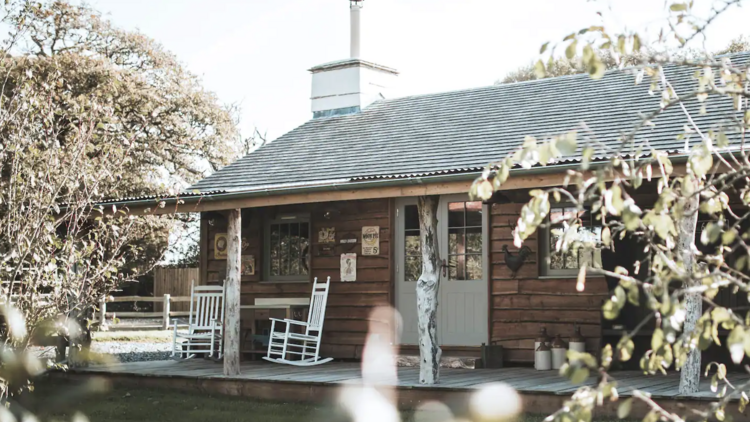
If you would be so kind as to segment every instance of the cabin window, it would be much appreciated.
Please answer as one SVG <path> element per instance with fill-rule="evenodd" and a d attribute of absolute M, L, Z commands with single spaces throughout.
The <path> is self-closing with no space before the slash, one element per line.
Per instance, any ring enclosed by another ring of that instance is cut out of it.
<path fill-rule="evenodd" d="M 580 217 L 581 225 L 578 229 L 579 239 L 585 242 L 592 242 L 597 246 L 601 246 L 601 233 L 602 227 L 595 222 L 590 209 L 579 210 L 574 207 L 553 207 L 550 211 L 547 227 L 539 230 L 540 240 L 541 274 L 547 276 L 573 276 L 578 274 L 580 268 L 585 265 L 601 268 L 601 249 L 597 248 L 593 250 L 581 248 L 557 252 L 556 247 L 562 236 L 563 223 L 576 216 Z"/>
<path fill-rule="evenodd" d="M 268 281 L 309 281 L 310 225 L 309 217 L 301 215 L 286 215 L 267 222 L 265 229 L 265 249 L 266 253 L 265 272 Z"/>

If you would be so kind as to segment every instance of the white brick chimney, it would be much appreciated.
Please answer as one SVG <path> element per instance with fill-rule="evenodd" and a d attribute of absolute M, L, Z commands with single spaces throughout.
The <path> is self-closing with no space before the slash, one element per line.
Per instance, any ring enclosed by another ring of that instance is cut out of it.
<path fill-rule="evenodd" d="M 363 0 L 350 0 L 350 58 L 313 67 L 309 70 L 312 74 L 312 91 L 311 96 L 313 117 L 317 118 L 356 113 L 378 99 L 385 98 L 385 90 L 394 83 L 398 73 L 395 69 L 369 62 L 360 59 L 360 37 L 361 15 Z"/>

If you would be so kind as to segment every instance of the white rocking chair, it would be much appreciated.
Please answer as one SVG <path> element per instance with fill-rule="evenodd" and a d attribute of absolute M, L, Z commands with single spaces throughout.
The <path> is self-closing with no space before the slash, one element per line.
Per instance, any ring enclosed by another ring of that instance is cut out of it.
<path fill-rule="evenodd" d="M 320 344 L 330 283 L 330 276 L 325 283 L 318 283 L 315 277 L 307 322 L 297 321 L 289 319 L 279 319 L 271 318 L 272 324 L 271 328 L 267 355 L 264 359 L 272 362 L 281 363 L 297 366 L 312 366 L 330 362 L 333 358 L 320 359 L 319 354 Z M 290 330 L 294 325 L 304 327 L 304 333 L 297 333 Z M 286 325 L 283 331 L 275 331 L 275 323 Z M 293 360 L 287 359 L 288 354 L 301 357 Z"/>
<path fill-rule="evenodd" d="M 174 358 L 178 355 L 182 358 L 189 359 L 194 357 L 198 354 L 205 354 L 211 358 L 216 354 L 217 359 L 221 359 L 223 354 L 223 330 L 225 286 L 196 286 L 192 284 L 191 291 L 191 299 L 187 332 L 178 332 L 176 320 L 174 324 L 173 345 L 172 357 Z"/>

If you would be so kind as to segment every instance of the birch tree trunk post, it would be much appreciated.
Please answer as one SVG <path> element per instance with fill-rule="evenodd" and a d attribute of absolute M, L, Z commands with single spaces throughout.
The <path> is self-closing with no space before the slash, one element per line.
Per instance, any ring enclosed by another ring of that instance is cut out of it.
<path fill-rule="evenodd" d="M 439 366 L 442 352 L 438 344 L 437 327 L 437 316 L 440 269 L 437 230 L 437 210 L 440 196 L 420 196 L 418 200 L 418 206 L 422 260 L 422 272 L 417 282 L 416 290 L 420 357 L 420 384 L 436 384 L 439 380 Z"/>
<path fill-rule="evenodd" d="M 240 289 L 241 253 L 241 209 L 234 209 L 229 211 L 227 237 L 228 242 L 227 259 L 227 276 L 225 282 L 226 295 L 225 300 L 224 345 L 224 354 L 223 371 L 226 376 L 240 375 Z"/>
<path fill-rule="evenodd" d="M 695 260 L 693 253 L 698 216 L 699 200 L 698 195 L 693 195 L 686 203 L 683 216 L 679 222 L 679 236 L 677 246 L 680 258 L 689 277 L 694 270 Z M 689 352 L 685 364 L 681 369 L 679 389 L 679 395 L 698 393 L 701 373 L 701 350 L 696 348 Z M 686 311 L 686 317 L 683 328 L 684 332 L 692 331 L 696 326 L 698 320 L 702 314 L 702 293 L 690 293 L 685 296 L 684 303 Z M 690 287 L 695 283 L 689 278 L 683 287 Z M 691 192 L 696 190 L 690 188 Z"/>

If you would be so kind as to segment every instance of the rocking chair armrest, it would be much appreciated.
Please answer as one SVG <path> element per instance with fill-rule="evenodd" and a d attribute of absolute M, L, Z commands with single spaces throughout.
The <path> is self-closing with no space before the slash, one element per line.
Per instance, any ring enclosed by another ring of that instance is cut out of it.
<path fill-rule="evenodd" d="M 307 325 L 307 322 L 303 322 L 289 319 L 287 319 L 269 318 L 269 320 L 276 322 L 291 324 L 302 325 L 304 326 Z"/>

